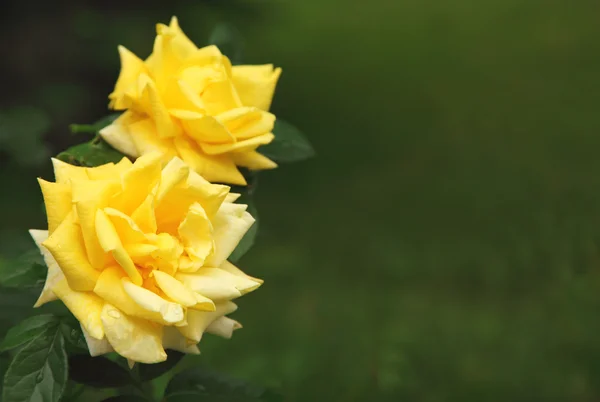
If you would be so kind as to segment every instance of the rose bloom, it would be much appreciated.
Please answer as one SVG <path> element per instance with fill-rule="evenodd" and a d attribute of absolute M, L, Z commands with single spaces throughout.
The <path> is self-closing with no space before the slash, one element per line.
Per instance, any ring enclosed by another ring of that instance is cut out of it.
<path fill-rule="evenodd" d="M 111 163 L 93 168 L 78 167 L 53 159 L 56 182 L 49 182 L 39 179 L 47 211 L 48 231 L 30 230 L 31 234 L 42 253 L 48 268 L 47 280 L 35 307 L 59 298 L 80 322 L 92 356 L 115 351 L 133 362 L 155 363 L 166 360 L 165 348 L 191 353 L 199 353 L 197 345 L 205 331 L 230 338 L 240 324 L 226 316 L 238 308 L 231 300 L 259 287 L 263 281 L 246 275 L 226 260 L 254 221 L 244 205 L 234 203 L 239 194 L 229 193 L 229 186 L 210 184 L 180 159 L 174 158 L 164 167 L 160 153 L 151 153 L 141 157 L 134 163 L 125 158 L 116 164 Z"/>
<path fill-rule="evenodd" d="M 277 166 L 274 162 L 257 152 L 257 148 L 272 141 L 275 116 L 268 112 L 281 69 L 269 65 L 254 65 L 232 66 L 228 58 L 222 54 L 215 45 L 198 49 L 181 30 L 174 16 L 169 26 L 159 24 L 152 54 L 144 61 L 123 47 L 119 47 L 122 68 L 113 93 L 109 96 L 111 109 L 126 111 L 112 124 L 99 132 L 103 138 L 116 149 L 135 158 L 150 152 L 160 152 L 167 160 L 176 155 L 210 182 L 245 185 L 246 181 L 237 166 L 254 170 L 271 169 Z"/>

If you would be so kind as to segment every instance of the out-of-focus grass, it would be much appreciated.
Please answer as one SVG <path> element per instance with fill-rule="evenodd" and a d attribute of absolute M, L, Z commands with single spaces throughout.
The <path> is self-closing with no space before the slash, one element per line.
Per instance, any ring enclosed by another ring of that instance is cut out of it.
<path fill-rule="evenodd" d="M 321 400 L 500 401 L 540 400 L 593 401 L 600 398 L 599 290 L 600 192 L 600 46 L 597 2 L 538 0 L 379 1 L 370 2 L 284 2 L 166 5 L 142 13 L 107 7 L 74 12 L 66 16 L 35 15 L 41 27 L 57 18 L 65 19 L 55 31 L 28 31 L 29 38 L 51 37 L 68 41 L 54 55 L 36 55 L 48 65 L 43 75 L 35 68 L 12 68 L 12 75 L 46 85 L 69 79 L 85 91 L 85 109 L 73 110 L 69 121 L 92 121 L 104 113 L 105 98 L 117 74 L 116 44 L 121 43 L 144 55 L 151 49 L 152 23 L 177 14 L 184 29 L 199 43 L 218 19 L 233 22 L 245 37 L 249 63 L 273 62 L 284 68 L 273 111 L 303 128 L 315 145 L 319 158 L 262 174 L 257 198 L 262 223 L 256 247 L 239 263 L 247 272 L 267 279 L 261 290 L 242 299 L 236 316 L 245 326 L 230 342 L 208 336 L 202 341 L 200 361 L 252 381 L 282 387 L 289 401 Z M 3 164 L 2 229 L 24 229 L 41 220 L 32 170 L 8 170 Z M 19 25 L 32 29 L 34 16 L 23 15 L 5 29 L 12 34 Z M 48 137 L 56 147 L 72 142 L 64 128 Z M 30 86 L 31 99 L 49 99 Z"/>

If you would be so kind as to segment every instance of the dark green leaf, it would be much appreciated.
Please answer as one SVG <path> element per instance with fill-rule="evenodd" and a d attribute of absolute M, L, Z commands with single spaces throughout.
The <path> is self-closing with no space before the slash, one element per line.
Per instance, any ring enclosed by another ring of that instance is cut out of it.
<path fill-rule="evenodd" d="M 67 342 L 67 351 L 72 352 L 79 353 L 88 351 L 88 349 L 83 332 L 79 323 L 74 317 L 70 316 L 71 317 L 64 317 L 61 323 L 61 330 L 63 334 L 64 338 Z"/>
<path fill-rule="evenodd" d="M 4 380 L 2 398 L 2 402 L 27 402 L 34 401 L 55 402 L 59 400 L 63 393 L 67 382 L 68 366 L 63 337 L 57 324 L 40 334 L 22 349 L 18 353 L 11 363 L 5 375 Z"/>
<path fill-rule="evenodd" d="M 315 153 L 314 149 L 308 140 L 298 128 L 287 122 L 277 117 L 273 131 L 275 137 L 272 142 L 259 148 L 258 151 L 277 162 L 295 162 L 304 160 L 313 157 Z"/>
<path fill-rule="evenodd" d="M 174 376 L 168 385 L 165 393 L 167 402 L 193 402 L 197 401 L 226 402 L 278 402 L 282 400 L 279 394 L 265 388 L 252 385 L 240 380 L 231 378 L 219 373 L 208 370 L 204 368 L 197 368 L 190 370 L 184 371 Z"/>
<path fill-rule="evenodd" d="M 50 314 L 29 317 L 10 329 L 0 344 L 0 353 L 20 346 L 30 341 L 51 327 L 58 325 L 59 321 L 58 317 Z"/>
<path fill-rule="evenodd" d="M 229 258 L 231 262 L 235 263 L 240 260 L 240 258 L 248 252 L 254 244 L 255 239 L 258 231 L 258 227 L 259 223 L 258 214 L 256 208 L 252 199 L 241 199 L 240 202 L 248 204 L 248 211 L 255 219 L 254 223 L 246 233 L 232 253 Z"/>
<path fill-rule="evenodd" d="M 4 259 L 0 260 L 0 286 L 10 288 L 19 288 L 40 286 L 44 283 L 47 269 L 39 250 L 36 248 L 28 251 L 16 258 L 10 259 Z"/>
<path fill-rule="evenodd" d="M 69 357 L 69 372 L 71 380 L 86 385 L 97 388 L 118 387 L 124 386 L 132 383 L 133 379 L 128 371 L 117 363 L 101 356 L 97 357 L 92 357 L 88 355 L 74 355 Z"/>
<path fill-rule="evenodd" d="M 97 134 L 100 130 L 109 125 L 121 115 L 119 113 L 115 113 L 104 117 L 92 124 L 71 124 L 69 127 L 72 133 L 75 134 L 82 133 Z"/>
<path fill-rule="evenodd" d="M 113 148 L 99 136 L 98 136 L 88 142 L 74 146 L 60 153 L 56 158 L 68 163 L 81 166 L 93 167 L 105 164 L 111 162 L 116 163 L 126 156 Z"/>
<path fill-rule="evenodd" d="M 146 402 L 150 400 L 143 397 L 135 395 L 118 395 L 120 396 L 116 396 L 105 399 L 101 402 Z"/>
<path fill-rule="evenodd" d="M 184 356 L 184 354 L 180 352 L 169 350 L 167 360 L 163 362 L 154 364 L 139 364 L 138 371 L 139 377 L 141 381 L 148 381 L 158 377 L 166 373 L 178 363 Z"/>
<path fill-rule="evenodd" d="M 244 45 L 242 36 L 236 28 L 229 24 L 221 23 L 214 28 L 209 38 L 208 43 L 217 46 L 223 54 L 225 54 L 230 59 L 232 64 L 241 64 L 243 56 Z"/>

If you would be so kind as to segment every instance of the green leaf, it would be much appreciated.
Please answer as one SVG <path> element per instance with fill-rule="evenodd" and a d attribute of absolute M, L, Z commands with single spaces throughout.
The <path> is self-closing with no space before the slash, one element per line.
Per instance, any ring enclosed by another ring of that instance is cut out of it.
<path fill-rule="evenodd" d="M 63 317 L 60 328 L 67 343 L 67 351 L 71 353 L 75 353 L 88 352 L 88 347 L 84 337 L 83 332 L 79 323 L 74 316 L 71 315 L 67 317 Z"/>
<path fill-rule="evenodd" d="M 251 248 L 254 244 L 256 236 L 258 232 L 258 228 L 259 222 L 257 210 L 252 199 L 245 199 L 241 198 L 240 203 L 244 203 L 244 202 L 248 204 L 248 211 L 255 219 L 254 223 L 246 233 L 237 246 L 231 254 L 229 259 L 233 264 L 240 260 L 242 256 L 246 254 Z"/>
<path fill-rule="evenodd" d="M 61 398 L 67 382 L 68 365 L 63 336 L 56 324 L 40 334 L 18 352 L 9 367 L 4 378 L 2 398 L 2 402 L 28 402 L 32 401 L 55 402 Z"/>
<path fill-rule="evenodd" d="M 82 144 L 76 145 L 60 153 L 56 158 L 68 163 L 81 166 L 93 167 L 112 162 L 115 163 L 119 162 L 125 155 L 113 148 L 99 136 L 97 136 L 92 140 Z"/>
<path fill-rule="evenodd" d="M 73 134 L 85 133 L 94 134 L 98 134 L 100 130 L 109 125 L 121 115 L 120 113 L 114 113 L 116 114 L 111 114 L 100 119 L 92 124 L 71 124 L 69 127 Z"/>
<path fill-rule="evenodd" d="M 227 55 L 233 65 L 242 64 L 244 44 L 241 33 L 232 25 L 224 23 L 220 23 L 214 28 L 209 37 L 208 44 L 216 45 L 224 55 Z"/>
<path fill-rule="evenodd" d="M 252 385 L 240 380 L 228 377 L 220 373 L 210 371 L 204 368 L 196 368 L 190 370 L 184 371 L 174 376 L 168 385 L 165 393 L 167 402 L 198 402 L 202 401 L 219 402 L 228 402 L 232 401 L 241 402 L 278 402 L 282 400 L 280 395 L 272 391 L 265 388 Z"/>
<path fill-rule="evenodd" d="M 119 364 L 101 356 L 97 357 L 92 357 L 88 355 L 73 355 L 69 357 L 69 373 L 71 380 L 86 385 L 97 388 L 102 388 L 119 387 L 132 384 L 133 380 L 128 370 L 124 368 Z"/>
<path fill-rule="evenodd" d="M 301 161 L 315 156 L 315 151 L 309 141 L 299 129 L 291 124 L 277 117 L 273 131 L 275 137 L 272 142 L 259 148 L 258 151 L 262 154 L 277 162 L 282 162 L 287 163 Z"/>
<path fill-rule="evenodd" d="M 105 399 L 101 402 L 146 402 L 150 400 L 137 395 L 118 395 L 120 396 L 116 396 Z"/>
<path fill-rule="evenodd" d="M 160 376 L 164 374 L 174 367 L 184 356 L 186 355 L 180 352 L 169 350 L 167 360 L 163 362 L 154 364 L 139 364 L 138 373 L 140 380 L 144 382 L 151 380 Z"/>
<path fill-rule="evenodd" d="M 51 327 L 58 325 L 59 320 L 55 315 L 48 314 L 29 317 L 10 329 L 0 344 L 0 353 L 21 346 L 30 341 Z"/>
<path fill-rule="evenodd" d="M 37 248 L 28 251 L 16 258 L 8 259 L 0 259 L 0 286 L 10 288 L 18 288 L 33 287 L 43 285 L 46 275 L 47 270 L 42 256 Z"/>

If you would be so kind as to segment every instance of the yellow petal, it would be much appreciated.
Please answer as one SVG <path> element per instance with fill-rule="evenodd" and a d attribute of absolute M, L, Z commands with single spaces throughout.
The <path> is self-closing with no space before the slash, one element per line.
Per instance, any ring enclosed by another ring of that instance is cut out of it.
<path fill-rule="evenodd" d="M 135 284 L 141 285 L 143 281 L 141 276 L 130 257 L 127 253 L 124 247 L 117 231 L 113 223 L 104 211 L 105 210 L 98 210 L 96 216 L 96 231 L 98 240 L 104 252 L 111 253 L 113 257 Z"/>
<path fill-rule="evenodd" d="M 228 193 L 225 199 L 225 202 L 232 203 L 236 201 L 242 195 L 238 193 L 230 193 L 232 192 Z"/>
<path fill-rule="evenodd" d="M 181 305 L 176 303 L 170 302 L 150 291 L 140 286 L 135 285 L 125 278 L 122 278 L 124 291 L 143 309 L 161 314 L 164 321 L 168 323 L 176 323 L 184 320 L 184 311 Z"/>
<path fill-rule="evenodd" d="M 254 280 L 248 277 L 235 275 L 221 269 L 203 267 L 194 274 L 177 274 L 176 278 L 188 286 L 193 290 L 213 300 L 231 299 L 250 292 L 258 288 L 262 282 Z"/>
<path fill-rule="evenodd" d="M 77 319 L 85 329 L 93 338 L 100 339 L 104 338 L 104 332 L 100 317 L 104 305 L 104 301 L 92 292 L 80 292 L 72 290 L 69 286 L 66 280 L 61 280 L 56 283 L 52 289 L 56 295 L 66 306 Z"/>
<path fill-rule="evenodd" d="M 117 199 L 113 199 L 110 206 L 115 208 L 126 214 L 130 214 L 137 209 L 153 190 L 160 180 L 160 174 L 162 166 L 162 154 L 153 152 L 142 156 L 122 175 L 122 182 L 123 190 Z"/>
<path fill-rule="evenodd" d="M 142 264 L 145 268 L 158 269 L 171 275 L 174 274 L 178 266 L 180 257 L 183 252 L 183 247 L 175 237 L 167 233 L 160 233 L 157 235 L 147 234 L 146 238 L 151 244 L 155 245 L 159 248 L 151 254 L 153 260 L 148 264 Z"/>
<path fill-rule="evenodd" d="M 105 336 L 101 339 L 97 339 L 91 336 L 89 332 L 82 326 L 81 326 L 84 337 L 91 357 L 94 357 L 109 353 L 114 352 L 114 350 L 106 338 Z"/>
<path fill-rule="evenodd" d="M 281 68 L 273 69 L 273 65 L 251 65 L 233 66 L 232 71 L 233 81 L 243 105 L 256 107 L 266 111 L 269 110 L 272 100 L 277 82 L 281 74 Z"/>
<path fill-rule="evenodd" d="M 131 215 L 131 217 L 141 230 L 146 233 L 156 233 L 157 229 L 157 225 L 156 218 L 154 211 L 154 205 L 155 195 L 151 193 L 146 198 L 140 205 Z"/>
<path fill-rule="evenodd" d="M 140 156 L 140 154 L 137 148 L 129 130 L 130 125 L 145 118 L 143 115 L 130 111 L 126 111 L 111 124 L 100 130 L 99 133 L 105 141 L 111 145 L 114 148 L 125 154 L 136 158 Z"/>
<path fill-rule="evenodd" d="M 225 316 L 222 316 L 209 325 L 206 329 L 206 332 L 209 333 L 220 336 L 227 339 L 231 338 L 234 331 L 242 328 L 242 325 L 238 322 Z"/>
<path fill-rule="evenodd" d="M 237 166 L 245 167 L 252 170 L 264 170 L 277 168 L 278 165 L 273 161 L 255 151 L 251 151 L 247 152 L 234 152 L 230 154 L 231 158 Z"/>
<path fill-rule="evenodd" d="M 215 243 L 215 248 L 213 254 L 206 260 L 206 265 L 211 266 L 219 266 L 228 258 L 255 220 L 246 210 L 246 206 L 242 204 L 223 203 L 212 221 L 214 230 L 213 235 Z"/>
<path fill-rule="evenodd" d="M 166 159 L 176 155 L 172 140 L 169 138 L 159 138 L 155 123 L 149 117 L 127 126 L 134 144 L 140 155 L 144 155 L 153 152 L 158 152 Z"/>
<path fill-rule="evenodd" d="M 135 85 L 138 75 L 146 72 L 146 68 L 144 62 L 123 46 L 119 46 L 118 49 L 121 60 L 121 70 L 114 91 L 108 96 L 111 100 L 110 107 L 115 110 L 123 110 L 130 106 L 123 98 L 124 93 L 132 87 L 130 86 Z"/>
<path fill-rule="evenodd" d="M 122 356 L 137 362 L 146 363 L 156 363 L 167 360 L 167 356 L 162 346 L 162 326 L 132 317 L 126 315 L 110 304 L 106 304 L 102 311 L 101 317 L 106 337 L 116 352 Z"/>
<path fill-rule="evenodd" d="M 102 269 L 107 261 L 107 256 L 100 246 L 97 238 L 95 225 L 96 219 L 96 211 L 107 206 L 113 197 L 121 190 L 120 182 L 111 180 L 93 181 L 85 181 L 77 180 L 72 182 L 73 202 L 74 202 L 89 261 L 94 268 L 98 269 Z"/>
<path fill-rule="evenodd" d="M 211 81 L 207 84 L 201 96 L 203 102 L 206 110 L 209 115 L 217 115 L 231 109 L 243 106 L 233 84 L 229 79 L 224 79 L 226 80 Z"/>
<path fill-rule="evenodd" d="M 176 328 L 187 338 L 196 343 L 200 341 L 203 334 L 207 327 L 220 317 L 231 313 L 237 309 L 237 306 L 232 302 L 224 302 L 216 305 L 216 310 L 213 312 L 208 312 L 193 310 L 188 310 L 188 325 Z"/>
<path fill-rule="evenodd" d="M 83 239 L 80 227 L 74 220 L 73 213 L 71 213 L 52 234 L 42 244 L 53 256 L 67 280 L 69 285 L 73 290 L 80 291 L 89 291 L 93 289 L 99 274 L 90 264 L 87 256 Z"/>
<path fill-rule="evenodd" d="M 195 295 L 189 288 L 173 277 L 161 271 L 154 271 L 153 273 L 157 283 L 161 290 L 170 298 L 174 301 L 186 307 L 195 306 L 197 302 Z"/>
<path fill-rule="evenodd" d="M 271 133 L 267 133 L 239 141 L 234 143 L 224 144 L 219 144 L 201 143 L 200 147 L 204 153 L 212 156 L 229 152 L 242 152 L 251 151 L 257 148 L 258 146 L 268 144 L 274 139 L 274 135 Z"/>
<path fill-rule="evenodd" d="M 190 171 L 188 166 L 179 158 L 175 157 L 169 161 L 169 162 L 163 169 L 161 173 L 161 178 L 156 197 L 157 203 L 160 203 L 171 190 L 186 180 Z"/>
<path fill-rule="evenodd" d="M 202 176 L 207 180 L 211 182 L 236 184 L 239 185 L 247 185 L 246 181 L 241 173 L 240 173 L 232 159 L 226 155 L 208 155 L 201 151 L 197 145 L 184 138 L 179 137 L 174 140 L 175 147 L 181 158 L 196 172 Z"/>
<path fill-rule="evenodd" d="M 120 211 L 112 208 L 106 208 L 102 211 L 108 216 L 116 230 L 120 239 L 123 244 L 139 243 L 145 241 L 145 236 L 143 231 L 138 226 L 132 218 L 124 214 Z"/>
<path fill-rule="evenodd" d="M 234 275 L 244 277 L 260 284 L 263 284 L 264 282 L 262 279 L 256 278 L 248 275 L 241 270 L 233 264 L 230 262 L 226 260 L 219 267 L 220 269 L 228 272 Z"/>
<path fill-rule="evenodd" d="M 183 353 L 192 354 L 200 354 L 200 351 L 195 343 L 191 342 L 180 333 L 175 327 L 169 326 L 165 326 L 163 329 L 163 348 L 168 349 L 179 351 Z"/>
<path fill-rule="evenodd" d="M 56 295 L 51 291 L 55 284 L 65 278 L 58 264 L 54 258 L 50 253 L 42 244 L 48 238 L 48 231 L 38 230 L 32 230 L 28 231 L 39 249 L 44 259 L 44 261 L 47 267 L 47 275 L 42 292 L 33 307 L 39 307 L 46 303 L 57 299 Z"/>
<path fill-rule="evenodd" d="M 86 168 L 72 165 L 61 161 L 55 158 L 51 158 L 54 170 L 55 177 L 56 183 L 66 183 L 72 180 L 88 180 Z"/>
<path fill-rule="evenodd" d="M 170 113 L 176 117 L 179 118 L 186 133 L 189 136 L 198 143 L 208 142 L 209 143 L 234 143 L 236 139 L 223 124 L 214 117 L 195 112 L 183 110 L 170 110 Z"/>
<path fill-rule="evenodd" d="M 164 138 L 173 137 L 181 134 L 181 129 L 176 122 L 172 118 L 167 109 L 159 93 L 157 88 L 152 81 L 149 81 L 143 91 L 142 96 L 148 107 L 146 111 L 147 115 L 152 118 L 156 127 L 156 132 L 159 138 Z"/>
<path fill-rule="evenodd" d="M 179 236 L 189 257 L 193 260 L 203 263 L 214 248 L 214 242 L 212 238 L 212 225 L 206 213 L 200 204 L 196 203 L 191 205 L 186 217 L 181 223 L 178 229 Z"/>
<path fill-rule="evenodd" d="M 236 139 L 246 139 L 272 132 L 274 127 L 275 115 L 253 107 L 240 107 L 242 108 L 233 109 L 220 114 L 215 118 L 224 125 L 229 132 L 231 132 Z"/>
<path fill-rule="evenodd" d="M 67 216 L 72 210 L 72 194 L 70 184 L 64 182 L 56 183 L 48 182 L 38 178 L 38 181 L 42 191 L 46 212 L 48 224 L 48 230 L 51 234 Z"/>
<path fill-rule="evenodd" d="M 94 289 L 94 293 L 103 298 L 106 302 L 118 307 L 122 311 L 128 315 L 148 320 L 162 324 L 167 324 L 163 319 L 161 314 L 147 310 L 141 307 L 126 293 L 121 279 L 126 277 L 125 273 L 118 267 L 107 267 L 101 274 Z"/>

